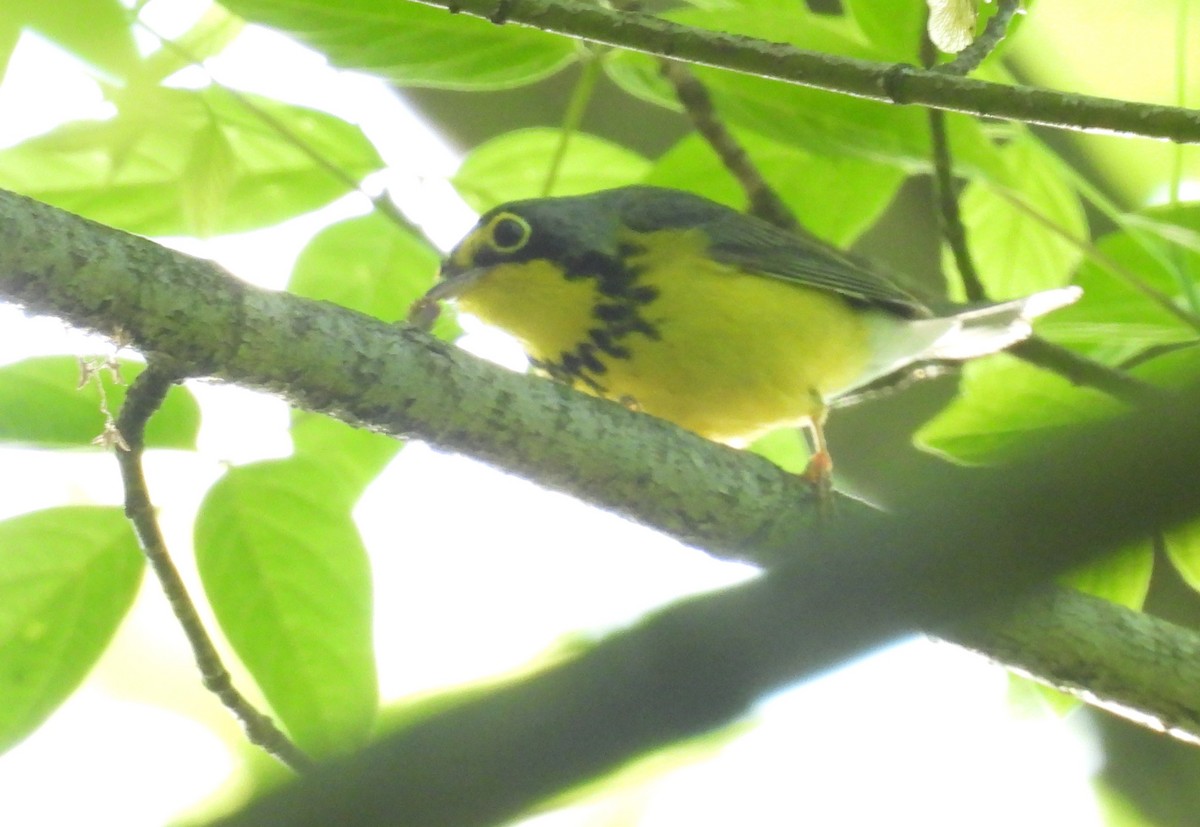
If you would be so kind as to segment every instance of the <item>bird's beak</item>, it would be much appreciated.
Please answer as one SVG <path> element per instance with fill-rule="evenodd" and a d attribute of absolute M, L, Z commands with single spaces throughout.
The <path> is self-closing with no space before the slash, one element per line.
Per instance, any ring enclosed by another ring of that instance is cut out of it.
<path fill-rule="evenodd" d="M 455 298 L 465 292 L 487 272 L 487 268 L 473 267 L 464 268 L 455 264 L 450 260 L 446 260 L 442 265 L 437 282 L 409 308 L 408 319 L 409 323 L 426 330 L 430 329 L 437 318 L 440 310 L 438 303 L 443 300 Z"/>
<path fill-rule="evenodd" d="M 468 267 L 464 268 L 455 264 L 450 260 L 444 261 L 439 273 L 438 280 L 423 297 L 420 301 L 433 302 L 454 298 L 465 292 L 487 272 L 488 268 L 474 267 Z"/>

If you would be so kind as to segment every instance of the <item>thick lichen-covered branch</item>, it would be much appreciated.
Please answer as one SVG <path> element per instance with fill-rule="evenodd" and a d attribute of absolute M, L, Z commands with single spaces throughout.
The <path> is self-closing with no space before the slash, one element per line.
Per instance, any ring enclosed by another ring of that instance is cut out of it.
<path fill-rule="evenodd" d="M 464 452 L 625 514 L 716 554 L 760 562 L 769 572 L 744 586 L 674 605 L 571 662 L 426 719 L 360 757 L 289 794 L 299 797 L 262 805 L 275 814 L 307 814 L 290 823 L 484 823 L 518 812 L 543 796 L 672 739 L 707 730 L 741 714 L 755 698 L 886 639 L 920 628 L 954 640 L 963 621 L 987 607 L 1011 611 L 1015 598 L 1052 575 L 1158 527 L 1176 524 L 1200 511 L 1192 483 L 1200 452 L 1193 428 L 1200 388 L 1111 421 L 1086 426 L 1001 470 L 969 471 L 950 469 L 908 491 L 892 516 L 843 505 L 837 522 L 814 528 L 807 487 L 760 459 L 708 443 L 658 421 L 533 378 L 512 374 L 418 333 L 329 305 L 249 287 L 213 266 L 14 195 L 0 193 L 0 297 L 90 330 L 122 336 L 173 376 L 210 376 L 280 394 L 295 404 L 380 431 L 415 436 L 445 450 Z M 1112 606 L 1098 631 L 1120 634 L 1123 614 Z M 1147 702 L 1143 715 L 1178 722 L 1183 717 Z M 461 795 L 463 767 L 481 784 L 479 795 Z M 271 824 L 261 809 L 239 823 Z M 1042 679 L 1070 686 L 1074 677 L 1049 674 Z M 1194 648 L 1183 631 L 1176 652 Z M 1097 646 L 1089 657 L 1104 659 L 1109 651 Z M 540 759 L 512 762 L 515 753 Z"/>

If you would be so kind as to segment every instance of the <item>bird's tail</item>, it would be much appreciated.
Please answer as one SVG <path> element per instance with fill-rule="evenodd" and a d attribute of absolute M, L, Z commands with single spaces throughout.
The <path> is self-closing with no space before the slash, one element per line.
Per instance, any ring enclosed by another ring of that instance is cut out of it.
<path fill-rule="evenodd" d="M 947 317 L 922 322 L 935 329 L 939 322 L 946 326 L 931 343 L 922 360 L 962 361 L 997 352 L 1024 340 L 1032 334 L 1031 320 L 1073 303 L 1083 294 L 1078 286 L 1069 286 L 1036 293 L 1027 297 L 963 311 Z"/>
<path fill-rule="evenodd" d="M 890 314 L 879 313 L 869 320 L 872 359 L 850 387 L 836 390 L 829 395 L 835 397 L 864 386 L 916 364 L 967 360 L 1001 351 L 1029 337 L 1032 333 L 1031 320 L 1077 301 L 1083 291 L 1075 285 L 1045 291 L 1023 298 L 959 311 L 940 317 L 921 319 L 900 319 Z"/>

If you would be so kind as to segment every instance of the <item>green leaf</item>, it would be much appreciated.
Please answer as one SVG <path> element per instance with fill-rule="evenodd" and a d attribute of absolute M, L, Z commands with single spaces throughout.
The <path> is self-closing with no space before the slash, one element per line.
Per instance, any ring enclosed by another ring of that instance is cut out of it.
<path fill-rule="evenodd" d="M 205 591 L 223 632 L 300 748 L 319 756 L 360 746 L 371 727 L 379 700 L 372 644 L 371 584 L 368 560 L 345 497 L 327 463 L 313 457 L 297 457 L 235 468 L 213 486 L 205 498 L 195 526 L 196 561 Z"/>
<path fill-rule="evenodd" d="M 807 467 L 810 456 L 810 451 L 799 428 L 790 427 L 776 429 L 757 439 L 749 446 L 749 450 L 766 458 L 779 467 L 794 474 L 802 474 Z"/>
<path fill-rule="evenodd" d="M 188 32 L 171 39 L 171 45 L 164 45 L 145 58 L 134 83 L 147 84 L 157 84 L 177 72 L 218 54 L 239 35 L 244 27 L 243 21 L 228 12 L 219 5 L 210 5 Z"/>
<path fill-rule="evenodd" d="M 43 447 L 91 447 L 94 439 L 103 432 L 105 423 L 100 392 L 94 379 L 79 388 L 81 369 L 77 358 L 52 356 L 33 358 L 0 368 L 0 441 Z M 145 436 L 146 446 L 154 448 L 194 449 L 199 426 L 200 412 L 194 397 L 184 388 L 177 386 L 171 389 L 161 407 L 148 422 Z M 127 386 L 114 383 L 109 370 L 101 370 L 99 376 L 104 385 L 108 408 L 116 417 L 124 400 Z M 120 374 L 126 383 L 133 381 L 145 367 L 138 363 L 121 361 Z"/>
<path fill-rule="evenodd" d="M 483 211 L 506 201 L 541 196 L 551 163 L 563 132 L 557 129 L 535 128 L 505 133 L 475 148 L 466 158 L 453 179 L 453 184 L 465 200 L 478 210 Z M 638 182 L 649 172 L 651 162 L 628 149 L 585 133 L 570 134 L 567 149 L 560 165 L 551 195 L 573 195 Z"/>
<path fill-rule="evenodd" d="M 356 180 L 382 167 L 382 160 L 357 127 L 324 113 L 245 94 L 240 99 L 217 87 L 193 90 L 137 86 L 117 96 L 118 116 L 110 120 L 72 123 L 0 152 L 0 185 L 118 228 L 149 235 L 208 235 L 236 232 L 267 226 L 317 208 L 345 194 Z"/>
<path fill-rule="evenodd" d="M 822 155 L 850 154 L 873 161 L 891 164 L 907 172 L 926 172 L 930 165 L 928 117 L 919 109 L 895 106 L 735 72 L 696 66 L 692 70 L 711 92 L 718 115 L 729 124 L 743 127 L 779 142 Z M 673 20 L 702 28 L 763 38 L 818 52 L 873 61 L 892 61 L 896 56 L 869 44 L 851 21 L 810 13 L 800 4 L 785 4 L 764 0 L 713 9 L 683 9 L 666 15 Z M 950 114 L 946 119 L 958 170 L 1003 180 L 1006 172 L 992 143 L 974 119 Z M 635 94 L 675 106 L 673 92 L 658 78 L 655 58 L 624 52 L 610 59 L 609 76 Z"/>
<path fill-rule="evenodd" d="M 692 67 L 711 93 L 718 116 L 728 125 L 748 130 L 786 145 L 824 156 L 849 155 L 892 166 L 906 173 L 925 173 L 932 168 L 927 117 L 919 111 L 724 70 Z M 992 142 L 975 119 L 951 113 L 945 117 L 958 172 L 1003 181 L 1009 174 Z M 672 89 L 659 77 L 657 64 L 652 57 L 627 51 L 608 56 L 604 66 L 610 78 L 629 93 L 659 105 L 680 109 Z"/>
<path fill-rule="evenodd" d="M 926 3 L 910 0 L 843 0 L 842 6 L 872 45 L 894 61 L 916 62 L 927 13 Z"/>
<path fill-rule="evenodd" d="M 389 321 L 403 319 L 410 304 L 424 293 L 433 282 L 439 266 L 439 255 L 422 241 L 378 212 L 350 219 L 326 227 L 309 242 L 298 258 L 288 289 L 299 295 L 332 302 Z"/>
<path fill-rule="evenodd" d="M 1064 585 L 1134 610 L 1140 610 L 1149 590 L 1154 560 L 1154 547 L 1148 540 L 1130 546 L 1069 573 L 1062 578 Z"/>
<path fill-rule="evenodd" d="M 602 66 L 609 79 L 626 93 L 655 105 L 675 111 L 682 111 L 682 107 L 677 98 L 672 86 L 662 75 L 659 62 L 653 57 L 642 53 L 619 50 L 613 50 L 602 55 Z"/>
<path fill-rule="evenodd" d="M 1164 532 L 1163 537 L 1168 558 L 1183 580 L 1195 590 L 1200 591 L 1200 519 Z"/>
<path fill-rule="evenodd" d="M 314 458 L 324 466 L 325 487 L 332 497 L 341 499 L 347 510 L 353 507 L 365 488 L 402 448 L 402 442 L 390 436 L 353 427 L 327 416 L 297 411 L 292 416 L 291 434 L 297 457 Z"/>
<path fill-rule="evenodd" d="M 1076 194 L 1059 173 L 1057 163 L 1034 139 L 1026 137 L 1011 144 L 1002 151 L 1011 172 L 1010 183 L 1002 192 L 982 181 L 972 182 L 964 191 L 960 205 L 972 257 L 988 295 L 995 299 L 1016 298 L 1047 288 L 1067 284 L 1082 257 L 1081 246 L 1066 239 L 1088 239 L 1089 231 L 1082 207 Z M 960 279 L 952 278 L 951 295 L 958 300 L 963 298 Z"/>
<path fill-rule="evenodd" d="M 955 461 L 968 464 L 989 464 L 1021 452 L 1033 450 L 1046 439 L 1077 424 L 1110 416 L 1122 410 L 1121 404 L 1099 391 L 1073 385 L 1070 381 L 1050 372 L 1039 369 L 1005 354 L 998 354 L 965 365 L 959 396 L 945 409 L 918 431 L 914 438 L 918 445 Z"/>
<path fill-rule="evenodd" d="M 22 29 L 32 29 L 113 78 L 123 78 L 135 71 L 140 61 L 131 30 L 131 12 L 118 0 L 55 0 L 49 3 L 42 0 L 5 0 L 4 11 L 0 19 L 0 77 L 3 76 L 9 53 Z"/>
<path fill-rule="evenodd" d="M 1110 364 L 1119 363 L 1153 346 L 1197 340 L 1196 330 L 1130 284 L 1132 280 L 1186 308 L 1185 292 L 1188 283 L 1200 278 L 1200 254 L 1136 226 L 1139 222 L 1131 220 L 1128 228 L 1109 233 L 1094 243 L 1100 257 L 1084 260 L 1074 281 L 1085 290 L 1081 302 L 1050 315 L 1043 324 L 1043 329 L 1057 341 L 1069 344 L 1095 359 Z M 1164 234 L 1174 230 L 1200 234 L 1200 204 L 1188 204 L 1177 210 L 1156 207 L 1134 217 L 1153 220 Z"/>
<path fill-rule="evenodd" d="M 847 156 L 820 156 L 740 130 L 734 135 L 759 171 L 808 230 L 838 246 L 849 245 L 876 220 L 892 199 L 905 177 L 897 168 Z M 709 144 L 697 134 L 684 138 L 655 164 L 645 183 L 690 190 L 742 210 L 746 201 L 744 190 L 719 160 Z"/>
<path fill-rule="evenodd" d="M 0 751 L 9 749 L 37 728 L 79 685 L 106 648 L 138 592 L 144 561 L 129 523 L 119 508 L 76 506 L 33 512 L 0 523 Z"/>
<path fill-rule="evenodd" d="M 575 46 L 569 39 L 522 26 L 500 25 L 416 3 L 391 0 L 227 0 L 222 5 L 249 20 L 284 31 L 329 57 L 336 66 L 373 72 L 397 84 L 477 91 L 520 86 L 547 77 L 574 60 Z"/>

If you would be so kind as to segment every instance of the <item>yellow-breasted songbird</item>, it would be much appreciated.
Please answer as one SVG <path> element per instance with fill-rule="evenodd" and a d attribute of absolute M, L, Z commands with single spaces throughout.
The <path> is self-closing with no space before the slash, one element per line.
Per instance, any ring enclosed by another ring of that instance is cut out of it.
<path fill-rule="evenodd" d="M 1074 301 L 1081 293 L 1075 286 L 1050 290 L 1022 299 L 939 314 L 876 269 L 823 243 L 785 231 L 694 194 L 663 188 L 632 186 L 578 196 L 519 200 L 490 209 L 444 261 L 440 280 L 414 308 L 416 316 L 441 299 L 455 299 L 461 309 L 516 336 L 537 370 L 589 393 L 625 403 L 717 441 L 740 445 L 780 426 L 806 426 L 814 439 L 814 478 L 827 477 L 830 465 L 821 428 L 830 401 L 916 363 L 967 359 L 999 351 L 1031 335 L 1030 319 Z"/>

